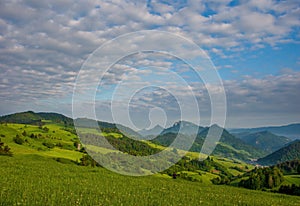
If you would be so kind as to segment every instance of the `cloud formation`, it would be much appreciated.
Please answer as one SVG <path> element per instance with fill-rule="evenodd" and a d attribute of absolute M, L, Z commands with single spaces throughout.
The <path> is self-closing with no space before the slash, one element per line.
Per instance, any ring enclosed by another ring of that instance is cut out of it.
<path fill-rule="evenodd" d="M 26 109 L 47 110 L 53 110 L 70 115 L 71 111 L 70 106 L 74 83 L 78 72 L 89 54 L 105 42 L 128 32 L 151 29 L 171 32 L 185 37 L 193 41 L 210 53 L 225 59 L 238 56 L 241 51 L 246 51 L 250 49 L 259 49 L 270 46 L 275 48 L 286 43 L 299 43 L 300 9 L 299 2 L 295 0 L 284 1 L 262 0 L 238 1 L 225 0 L 199 1 L 160 1 L 156 0 L 146 1 L 132 0 L 134 1 L 113 0 L 83 1 L 55 0 L 48 2 L 36 0 L 16 0 L 10 1 L 2 0 L 0 5 L 0 99 L 2 103 L 0 113 L 5 114 Z M 295 71 L 280 74 L 258 77 L 251 76 L 243 78 L 228 80 L 224 82 L 229 104 L 229 114 L 235 116 L 245 113 L 245 115 L 263 112 L 271 116 L 278 113 L 278 106 L 288 121 L 296 121 L 296 117 L 288 120 L 288 116 L 299 113 L 298 107 L 300 100 L 293 96 L 299 87 L 299 72 Z M 147 59 L 140 59 L 136 64 L 166 67 L 173 66 L 169 61 L 154 61 Z M 111 83 L 115 83 L 123 76 L 113 72 L 107 73 L 106 80 Z M 126 68 L 122 65 L 114 65 L 123 71 L 136 72 L 135 78 L 139 78 L 139 73 L 135 67 Z M 205 93 L 203 88 L 194 88 L 199 94 Z M 228 63 L 223 68 L 233 68 Z M 157 101 L 154 94 L 153 101 Z M 59 101 L 61 104 L 52 104 Z"/>

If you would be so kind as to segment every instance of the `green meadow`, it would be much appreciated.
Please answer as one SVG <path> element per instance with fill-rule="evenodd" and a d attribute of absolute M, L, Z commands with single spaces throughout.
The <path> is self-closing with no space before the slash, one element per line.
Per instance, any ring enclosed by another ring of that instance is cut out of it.
<path fill-rule="evenodd" d="M 101 167 L 81 166 L 77 164 L 84 154 L 78 151 L 74 143 L 78 142 L 77 136 L 59 124 L 48 122 L 42 127 L 19 124 L 0 124 L 0 133 L 2 142 L 10 147 L 13 153 L 13 157 L 5 156 L 0 156 L 0 205 L 125 205 L 240 205 L 300 205 L 300 197 L 267 192 L 250 190 L 236 187 L 221 185 L 212 185 L 211 180 L 219 175 L 203 171 L 194 172 L 186 171 L 180 172 L 194 180 L 190 181 L 181 178 L 173 179 L 164 173 L 151 176 L 135 177 L 119 175 Z M 252 169 L 253 166 L 237 161 L 214 157 L 215 161 L 223 165 L 234 175 L 242 174 L 236 167 Z M 17 135 L 24 139 L 24 144 L 16 144 L 13 139 Z M 295 176 L 289 176 L 285 181 L 293 183 L 300 180 Z M 190 152 L 186 154 L 191 158 L 199 158 L 199 153 Z M 120 134 L 104 134 L 121 138 Z M 148 143 L 154 147 L 163 148 L 150 143 Z"/>
<path fill-rule="evenodd" d="M 190 182 L 185 180 L 165 178 L 161 176 L 134 177 L 118 175 L 102 168 L 82 167 L 74 164 L 60 163 L 51 158 L 45 157 L 38 155 L 16 155 L 12 157 L 1 156 L 0 166 L 1 170 L 0 176 L 1 181 L 0 202 L 1 205 L 300 205 L 300 197 L 299 197 L 256 191 L 226 186 L 220 186 L 205 184 L 198 182 Z"/>

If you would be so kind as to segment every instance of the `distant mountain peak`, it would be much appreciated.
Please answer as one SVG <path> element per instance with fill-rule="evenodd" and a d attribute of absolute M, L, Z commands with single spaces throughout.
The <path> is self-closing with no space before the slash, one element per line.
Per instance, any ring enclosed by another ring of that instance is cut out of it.
<path fill-rule="evenodd" d="M 156 125 L 151 129 L 163 129 L 163 127 L 158 124 Z"/>

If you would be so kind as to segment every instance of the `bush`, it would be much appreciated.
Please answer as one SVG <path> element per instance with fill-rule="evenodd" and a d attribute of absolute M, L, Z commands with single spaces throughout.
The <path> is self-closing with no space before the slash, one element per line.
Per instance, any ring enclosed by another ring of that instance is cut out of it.
<path fill-rule="evenodd" d="M 24 141 L 19 135 L 15 135 L 17 136 L 13 138 L 13 141 L 18 144 L 22 145 L 24 142 Z"/>
<path fill-rule="evenodd" d="M 46 126 L 42 128 L 45 132 L 48 132 L 49 131 L 49 127 L 48 129 Z"/>
<path fill-rule="evenodd" d="M 25 138 L 27 135 L 26 131 L 24 130 L 22 134 Z"/>
<path fill-rule="evenodd" d="M 74 150 L 73 146 L 69 144 L 58 142 L 58 144 L 57 142 L 55 146 L 60 148 L 63 149 L 70 150 Z"/>
<path fill-rule="evenodd" d="M 211 181 L 212 183 L 217 185 L 221 185 L 225 184 L 228 185 L 230 184 L 230 180 L 227 176 L 221 175 L 220 176 L 220 177 L 213 178 Z"/>
<path fill-rule="evenodd" d="M 50 149 L 54 148 L 56 146 L 52 143 L 48 142 L 43 142 L 43 145 L 49 148 Z"/>
<path fill-rule="evenodd" d="M 72 160 L 64 158 L 53 158 L 58 162 L 64 164 L 76 164 L 76 162 Z"/>
<path fill-rule="evenodd" d="M 86 166 L 92 165 L 91 166 L 93 167 L 98 166 L 96 167 L 100 167 L 100 166 L 91 156 L 87 155 L 83 155 L 83 156 L 80 160 L 80 161 L 79 165 Z"/>
<path fill-rule="evenodd" d="M 0 140 L 0 155 L 3 155 L 12 156 L 12 152 L 11 152 L 9 147 L 2 142 L 1 143 L 1 138 Z"/>

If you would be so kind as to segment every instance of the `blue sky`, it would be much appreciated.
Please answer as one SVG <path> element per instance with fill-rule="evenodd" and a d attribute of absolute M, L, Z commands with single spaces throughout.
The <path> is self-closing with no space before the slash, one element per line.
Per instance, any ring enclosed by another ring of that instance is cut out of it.
<path fill-rule="evenodd" d="M 84 62 L 93 51 L 106 42 L 121 35 L 142 30 L 153 30 L 164 31 L 181 36 L 199 45 L 210 57 L 222 79 L 227 101 L 226 127 L 249 127 L 286 124 L 300 121 L 300 7 L 299 1 L 295 0 L 280 1 L 272 0 L 248 0 L 175 1 L 163 0 L 133 1 L 113 0 L 83 1 L 57 0 L 46 2 L 37 0 L 11 1 L 2 0 L 0 4 L 0 94 L 1 101 L 0 115 L 28 110 L 57 112 L 72 116 L 72 95 L 77 76 Z M 184 85 L 174 85 L 168 75 L 170 70 L 186 78 L 190 88 L 196 92 L 203 125 L 210 125 L 210 106 L 207 91 L 203 82 L 193 78 L 195 74 L 173 58 L 169 58 L 148 54 L 148 56 L 138 55 L 129 56 L 116 64 L 104 77 L 105 92 L 98 91 L 96 109 L 100 120 L 112 121 L 109 107 L 114 88 L 123 81 L 150 83 L 154 82 L 156 75 L 160 75 L 161 81 L 168 85 L 166 89 L 174 89 L 175 93 L 171 94 L 163 90 L 145 89 L 132 98 L 132 106 L 138 127 L 147 127 L 156 123 L 169 125 L 181 118 L 173 96 L 185 96 Z M 157 117 L 150 121 L 147 115 L 156 109 Z M 188 116 L 186 120 L 195 122 L 196 120 Z M 169 42 L 156 40 L 163 45 Z M 158 114 L 159 107 L 163 114 Z M 167 120 L 161 120 L 167 116 Z"/>

